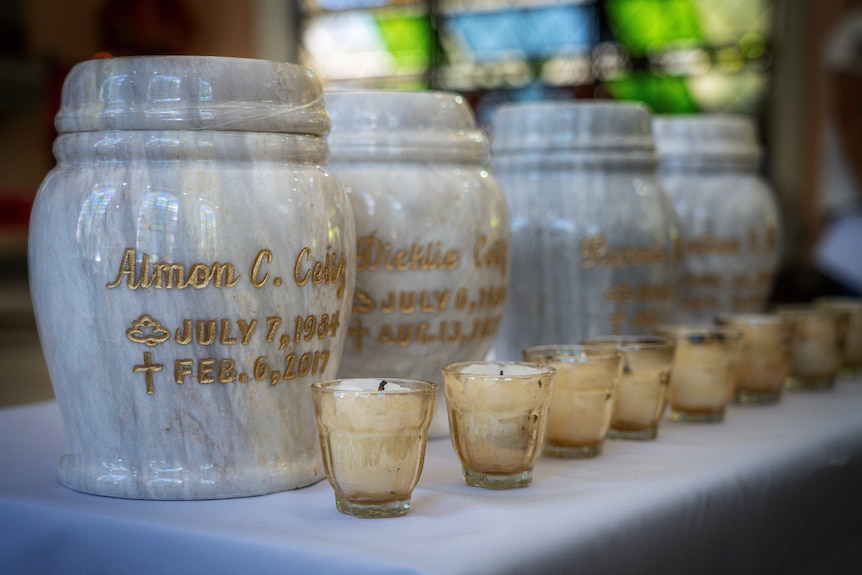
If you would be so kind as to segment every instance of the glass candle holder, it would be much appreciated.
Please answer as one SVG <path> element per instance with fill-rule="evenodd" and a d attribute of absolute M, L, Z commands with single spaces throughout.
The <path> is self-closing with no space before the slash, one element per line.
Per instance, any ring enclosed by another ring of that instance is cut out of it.
<path fill-rule="evenodd" d="M 656 331 L 659 335 L 675 338 L 676 348 L 672 370 L 669 397 L 672 420 L 684 422 L 721 422 L 724 418 L 726 407 L 733 397 L 735 365 L 741 334 L 738 330 L 715 326 L 681 325 L 660 326 Z"/>
<path fill-rule="evenodd" d="M 822 297 L 814 300 L 815 306 L 846 312 L 848 316 L 842 352 L 841 373 L 842 377 L 855 378 L 862 377 L 862 298 L 838 297 Z"/>
<path fill-rule="evenodd" d="M 608 436 L 609 438 L 644 440 L 654 439 L 657 435 L 660 422 L 667 404 L 667 392 L 675 351 L 675 343 L 673 339 L 664 337 L 632 335 L 628 336 L 598 336 L 587 338 L 584 343 L 590 345 L 603 345 L 622 354 L 622 363 Z"/>
<path fill-rule="evenodd" d="M 460 362 L 443 367 L 443 380 L 450 427 L 450 438 L 462 465 L 464 479 L 469 485 L 494 489 L 504 489 L 528 486 L 532 481 L 534 463 L 542 450 L 556 371 L 551 367 L 519 362 Z"/>
<path fill-rule="evenodd" d="M 802 304 L 778 306 L 775 311 L 793 323 L 793 337 L 791 347 L 791 372 L 785 383 L 788 388 L 796 390 L 825 390 L 833 388 L 841 368 L 844 339 L 848 318 L 847 312 L 821 307 Z"/>
<path fill-rule="evenodd" d="M 735 375 L 734 398 L 741 403 L 773 403 L 778 401 L 791 368 L 791 345 L 794 325 L 784 317 L 774 314 L 724 314 L 717 317 L 716 321 L 719 325 L 738 330 L 742 333 Z"/>
<path fill-rule="evenodd" d="M 614 396 L 620 369 L 620 355 L 618 351 L 596 346 L 572 345 L 545 345 L 524 349 L 523 356 L 528 361 L 551 366 L 557 371 L 555 387 L 552 398 L 544 453 L 551 456 L 565 458 L 590 458 L 600 455 L 609 428 L 613 409 Z"/>
<path fill-rule="evenodd" d="M 325 473 L 335 492 L 336 506 L 340 512 L 359 517 L 391 517 L 405 515 L 410 509 L 412 493 L 422 473 L 429 426 L 432 418 L 437 389 L 436 384 L 417 380 L 361 378 L 312 383 L 312 393 Z"/>

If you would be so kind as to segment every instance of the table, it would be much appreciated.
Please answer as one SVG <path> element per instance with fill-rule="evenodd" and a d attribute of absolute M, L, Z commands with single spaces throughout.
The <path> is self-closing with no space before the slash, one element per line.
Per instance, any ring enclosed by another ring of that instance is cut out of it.
<path fill-rule="evenodd" d="M 732 406 L 723 424 L 688 424 L 664 421 L 656 442 L 607 441 L 603 455 L 593 460 L 539 459 L 531 487 L 500 492 L 468 487 L 460 477 L 460 466 L 448 439 L 430 441 L 424 471 L 407 517 L 387 519 L 357 519 L 336 512 L 332 490 L 325 480 L 304 489 L 243 499 L 175 502 L 122 500 L 77 493 L 58 484 L 56 464 L 64 445 L 58 405 L 52 401 L 0 409 L 0 573 L 113 573 L 315 573 L 556 573 L 759 573 L 862 573 L 862 381 L 848 380 L 829 392 L 786 393 L 777 406 Z"/>

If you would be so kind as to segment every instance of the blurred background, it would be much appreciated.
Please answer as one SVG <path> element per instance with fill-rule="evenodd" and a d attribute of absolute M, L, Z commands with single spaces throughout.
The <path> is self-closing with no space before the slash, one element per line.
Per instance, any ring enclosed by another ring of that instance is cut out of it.
<path fill-rule="evenodd" d="M 820 179 L 824 157 L 823 133 L 827 100 L 824 54 L 832 30 L 862 3 L 857 0 L 501 0 L 80 0 L 1 0 L 0 5 L 0 405 L 52 397 L 33 322 L 26 279 L 26 238 L 30 207 L 41 180 L 52 167 L 53 117 L 57 110 L 63 78 L 73 65 L 102 51 L 116 55 L 155 54 L 192 54 L 260 58 L 301 63 L 314 68 L 326 87 L 344 86 L 402 89 L 445 89 L 465 94 L 482 124 L 487 127 L 494 109 L 502 102 L 542 99 L 619 99 L 644 101 L 657 113 L 744 113 L 756 118 L 765 152 L 761 170 L 774 189 L 784 216 L 785 232 L 782 268 L 773 296 L 774 301 L 806 300 L 829 288 L 810 264 L 810 252 L 824 225 Z"/>

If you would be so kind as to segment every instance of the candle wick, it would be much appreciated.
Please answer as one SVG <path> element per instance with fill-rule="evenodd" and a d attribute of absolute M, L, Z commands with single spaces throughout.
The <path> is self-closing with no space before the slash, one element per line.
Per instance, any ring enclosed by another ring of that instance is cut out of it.
<path fill-rule="evenodd" d="M 385 380 L 381 380 L 381 381 L 378 387 L 378 391 L 383 391 L 385 390 L 385 386 L 388 382 Z"/>

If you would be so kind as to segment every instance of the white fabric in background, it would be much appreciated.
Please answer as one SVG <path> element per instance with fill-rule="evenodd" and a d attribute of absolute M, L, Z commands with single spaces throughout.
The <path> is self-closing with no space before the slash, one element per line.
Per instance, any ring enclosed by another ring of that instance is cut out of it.
<path fill-rule="evenodd" d="M 827 221 L 827 227 L 816 243 L 813 262 L 815 267 L 834 280 L 857 293 L 862 294 L 862 214 L 862 182 L 855 181 L 846 151 L 841 145 L 838 135 L 838 127 L 831 108 L 833 97 L 828 91 L 835 88 L 827 83 L 826 116 L 822 145 L 822 162 L 820 172 L 820 199 Z M 827 42 L 824 59 L 828 83 L 832 71 L 845 71 L 862 78 L 862 9 L 856 9 L 844 16 L 832 32 Z M 856 107 L 856 122 L 862 122 L 862 107 Z"/>
<path fill-rule="evenodd" d="M 825 231 L 815 247 L 813 256 L 815 265 L 822 271 L 856 293 L 862 294 L 862 214 L 845 217 L 836 221 Z"/>

